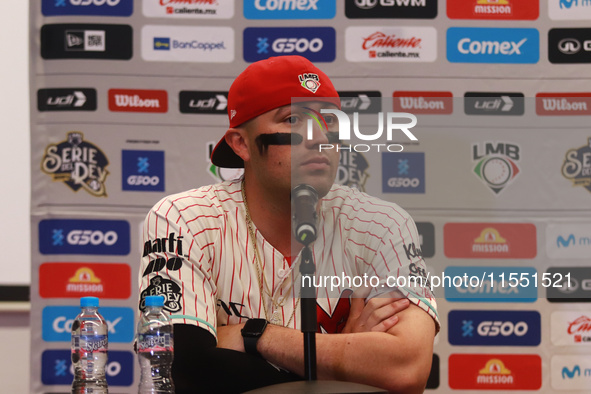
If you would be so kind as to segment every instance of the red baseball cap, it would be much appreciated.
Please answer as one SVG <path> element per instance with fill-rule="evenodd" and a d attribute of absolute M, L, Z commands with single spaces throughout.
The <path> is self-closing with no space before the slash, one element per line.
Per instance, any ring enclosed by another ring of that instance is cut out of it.
<path fill-rule="evenodd" d="M 245 122 L 273 109 L 290 104 L 294 101 L 321 101 L 333 104 L 341 108 L 339 95 L 327 75 L 305 58 L 301 56 L 278 56 L 256 62 L 247 67 L 235 80 L 230 88 L 228 96 L 228 112 L 230 128 L 237 127 Z M 243 160 L 232 150 L 223 136 L 211 153 L 211 161 L 215 166 L 228 168 L 244 168 Z"/>

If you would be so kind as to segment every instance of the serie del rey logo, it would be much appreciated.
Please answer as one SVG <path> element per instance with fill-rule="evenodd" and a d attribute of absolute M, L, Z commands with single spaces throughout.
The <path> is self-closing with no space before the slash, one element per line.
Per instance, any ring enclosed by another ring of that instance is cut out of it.
<path fill-rule="evenodd" d="M 591 192 L 591 138 L 588 139 L 588 144 L 577 148 L 571 149 L 566 153 L 562 168 L 562 175 L 573 183 L 573 186 L 581 186 Z"/>
<path fill-rule="evenodd" d="M 107 157 L 98 147 L 91 143 L 84 140 L 83 133 L 76 131 L 67 133 L 67 139 L 57 144 L 52 144 L 47 147 L 41 164 L 41 168 L 43 172 L 51 176 L 54 181 L 59 181 L 63 182 L 74 191 L 83 189 L 93 196 L 100 197 L 107 197 L 105 184 L 106 178 L 109 173 L 106 168 L 109 164 Z"/>

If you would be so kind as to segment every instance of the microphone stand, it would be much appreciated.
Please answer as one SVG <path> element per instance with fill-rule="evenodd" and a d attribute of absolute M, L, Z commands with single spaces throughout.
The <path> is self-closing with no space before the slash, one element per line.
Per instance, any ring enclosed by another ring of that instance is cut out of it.
<path fill-rule="evenodd" d="M 313 285 L 313 279 L 316 269 L 312 253 L 310 249 L 309 244 L 305 244 L 301 256 L 302 256 L 300 268 L 302 283 L 300 298 L 301 312 L 301 330 L 304 336 L 304 358 L 305 376 L 306 380 L 311 381 L 317 380 L 316 336 L 317 326 L 317 309 L 316 292 Z"/>

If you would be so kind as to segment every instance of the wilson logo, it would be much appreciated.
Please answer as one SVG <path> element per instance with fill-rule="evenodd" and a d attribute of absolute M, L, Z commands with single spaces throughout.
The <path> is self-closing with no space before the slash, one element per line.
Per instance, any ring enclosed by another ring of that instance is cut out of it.
<path fill-rule="evenodd" d="M 109 110 L 116 112 L 143 112 L 166 113 L 168 110 L 168 105 L 167 92 L 163 90 L 134 90 L 110 89 L 108 93 L 109 97 Z"/>

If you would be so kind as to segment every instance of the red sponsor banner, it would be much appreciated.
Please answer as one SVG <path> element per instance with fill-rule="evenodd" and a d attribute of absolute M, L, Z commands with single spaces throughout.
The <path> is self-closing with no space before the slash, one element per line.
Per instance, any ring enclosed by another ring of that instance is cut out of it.
<path fill-rule="evenodd" d="M 109 299 L 128 299 L 131 294 L 131 270 L 129 265 L 118 263 L 52 262 L 42 264 L 39 269 L 39 289 L 41 298 L 78 298 L 86 296 L 94 296 Z"/>
<path fill-rule="evenodd" d="M 536 111 L 537 115 L 546 116 L 566 116 L 591 115 L 591 93 L 538 93 L 536 96 Z"/>
<path fill-rule="evenodd" d="M 537 249 L 536 227 L 532 224 L 526 223 L 445 223 L 444 228 L 444 255 L 449 258 L 484 258 L 507 259 L 530 259 L 536 257 Z"/>
<path fill-rule="evenodd" d="M 453 96 L 451 92 L 447 92 L 441 91 L 437 92 L 421 91 L 395 91 L 393 94 L 393 110 L 399 112 L 409 112 L 413 114 L 451 114 L 453 111 Z"/>
<path fill-rule="evenodd" d="M 449 386 L 453 389 L 494 390 L 537 390 L 541 388 L 542 380 L 542 366 L 541 357 L 537 355 L 488 354 L 451 354 L 449 358 Z"/>
<path fill-rule="evenodd" d="M 536 20 L 539 16 L 539 0 L 447 0 L 447 14 L 450 19 L 465 19 L 510 20 Z"/>
<path fill-rule="evenodd" d="M 120 89 L 110 89 L 108 92 L 109 110 L 116 112 L 137 112 L 160 113 L 166 113 L 168 110 L 168 104 L 167 91 L 163 90 L 142 90 Z"/>

